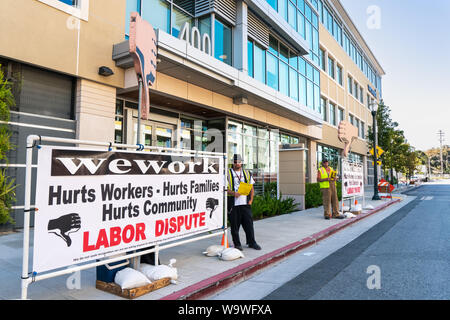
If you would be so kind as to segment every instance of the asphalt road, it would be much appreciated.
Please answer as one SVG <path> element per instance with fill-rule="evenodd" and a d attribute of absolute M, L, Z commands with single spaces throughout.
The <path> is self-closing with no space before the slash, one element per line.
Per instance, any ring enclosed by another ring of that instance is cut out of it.
<path fill-rule="evenodd" d="M 434 184 L 427 184 L 408 193 L 418 197 L 355 239 L 266 296 L 264 299 L 274 300 L 335 299 L 450 299 L 450 182 Z"/>

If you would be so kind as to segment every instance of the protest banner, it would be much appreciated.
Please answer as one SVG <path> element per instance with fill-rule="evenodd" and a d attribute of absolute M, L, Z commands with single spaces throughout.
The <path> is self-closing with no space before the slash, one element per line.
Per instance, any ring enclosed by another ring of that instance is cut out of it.
<path fill-rule="evenodd" d="M 39 210 L 35 217 L 33 264 L 33 271 L 38 273 L 128 252 L 166 242 L 173 241 L 209 231 L 220 229 L 224 226 L 223 216 L 224 162 L 222 157 L 206 155 L 197 156 L 159 152 L 111 151 L 49 146 L 41 146 L 38 152 L 36 206 Z"/>

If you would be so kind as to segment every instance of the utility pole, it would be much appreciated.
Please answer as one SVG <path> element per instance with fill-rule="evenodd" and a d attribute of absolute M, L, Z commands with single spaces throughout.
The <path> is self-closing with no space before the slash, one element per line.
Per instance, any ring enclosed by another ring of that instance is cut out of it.
<path fill-rule="evenodd" d="M 442 144 L 444 140 L 444 137 L 445 133 L 441 130 L 439 130 L 437 134 L 438 134 L 440 143 L 440 159 L 441 173 L 441 177 L 443 174 L 443 157 L 442 148 Z"/>

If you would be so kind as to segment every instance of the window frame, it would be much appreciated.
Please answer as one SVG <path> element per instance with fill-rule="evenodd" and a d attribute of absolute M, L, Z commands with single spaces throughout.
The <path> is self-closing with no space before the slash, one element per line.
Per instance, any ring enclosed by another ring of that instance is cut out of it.
<path fill-rule="evenodd" d="M 71 15 L 79 19 L 86 21 L 88 21 L 89 15 L 89 0 L 76 0 L 77 4 L 76 6 L 72 6 L 63 2 L 59 0 L 37 0 L 40 2 L 50 6 Z"/>

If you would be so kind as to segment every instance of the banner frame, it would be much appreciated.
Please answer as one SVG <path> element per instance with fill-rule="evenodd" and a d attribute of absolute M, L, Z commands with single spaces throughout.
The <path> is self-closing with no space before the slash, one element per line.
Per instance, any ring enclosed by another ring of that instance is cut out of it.
<path fill-rule="evenodd" d="M 228 243 L 227 234 L 227 191 L 227 180 L 226 175 L 227 157 L 226 153 L 213 152 L 160 147 L 154 146 L 145 146 L 141 144 L 134 145 L 114 143 L 53 137 L 34 135 L 27 136 L 26 157 L 25 185 L 24 196 L 24 224 L 22 265 L 21 288 L 21 299 L 27 299 L 28 285 L 34 282 L 76 272 L 130 258 L 136 258 L 142 255 L 154 252 L 156 262 L 159 255 L 159 251 L 180 245 L 221 235 L 225 238 L 224 244 Z M 162 241 L 165 245 L 160 245 L 157 241 L 154 245 L 154 248 L 137 252 L 129 253 L 124 255 L 107 258 L 103 260 L 84 264 L 67 267 L 63 269 L 59 268 L 51 271 L 38 274 L 34 271 L 29 273 L 30 225 L 30 212 L 39 208 L 31 209 L 31 187 L 33 150 L 36 146 L 38 150 L 43 141 L 52 143 L 75 144 L 75 148 L 80 148 L 79 145 L 106 147 L 108 151 L 112 151 L 113 147 L 126 149 L 122 151 L 131 151 L 130 148 L 134 151 L 152 150 L 167 155 L 171 153 L 186 154 L 186 156 L 210 156 L 223 157 L 223 176 L 224 178 L 223 191 L 224 210 L 223 215 L 223 224 L 222 228 L 206 231 L 207 234 L 202 234 L 191 236 L 187 239 L 168 241 Z M 136 262 L 133 267 L 137 267 Z"/>

